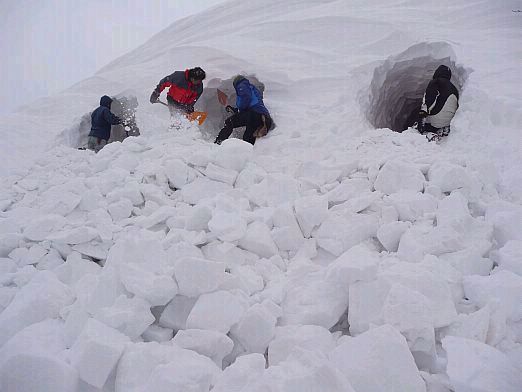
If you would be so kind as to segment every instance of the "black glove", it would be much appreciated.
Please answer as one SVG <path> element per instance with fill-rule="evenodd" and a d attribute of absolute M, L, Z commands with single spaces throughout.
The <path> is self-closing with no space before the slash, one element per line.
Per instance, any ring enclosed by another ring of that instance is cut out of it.
<path fill-rule="evenodd" d="M 156 90 L 154 90 L 151 95 L 150 98 L 150 102 L 153 104 L 158 102 L 159 100 L 160 93 Z"/>
<path fill-rule="evenodd" d="M 239 111 L 240 110 L 229 105 L 228 104 L 225 108 L 225 110 L 229 113 L 238 113 Z"/>
<path fill-rule="evenodd" d="M 193 113 L 194 111 L 194 106 L 192 105 L 187 105 L 185 109 L 187 113 Z"/>
<path fill-rule="evenodd" d="M 426 111 L 422 110 L 419 111 L 419 116 L 420 118 L 424 118 L 428 116 L 428 113 Z"/>

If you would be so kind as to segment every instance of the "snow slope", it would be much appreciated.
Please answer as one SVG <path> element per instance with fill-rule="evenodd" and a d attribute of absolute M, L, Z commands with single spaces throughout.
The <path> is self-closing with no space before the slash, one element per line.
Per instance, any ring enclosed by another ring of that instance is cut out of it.
<path fill-rule="evenodd" d="M 490 2 L 439 1 L 436 6 L 410 1 L 294 1 L 233 1 L 177 23 L 70 89 L 0 121 L 5 166 L 0 201 L 0 331 L 0 389 L 56 391 L 147 391 L 151 390 L 238 391 L 519 391 L 522 387 L 522 274 L 520 125 L 522 121 L 518 44 L 522 35 L 516 1 Z M 146 103 L 157 81 L 172 70 L 203 65 L 211 86 L 240 72 L 255 74 L 266 86 L 265 99 L 278 127 L 253 147 L 234 138 L 218 146 L 207 141 L 213 136 L 186 122 L 178 132 L 167 131 L 169 120 L 164 107 Z M 401 134 L 371 126 L 372 114 L 392 111 L 400 90 L 410 94 L 436 61 L 451 63 L 462 86 L 461 104 L 448 139 L 437 146 L 409 129 Z M 111 144 L 96 155 L 63 145 L 74 119 L 95 107 L 101 94 L 115 94 L 132 88 L 142 104 L 137 115 L 142 136 Z M 28 369 L 36 367 L 41 371 L 27 378 Z M 376 90 L 389 99 L 375 100 Z"/>

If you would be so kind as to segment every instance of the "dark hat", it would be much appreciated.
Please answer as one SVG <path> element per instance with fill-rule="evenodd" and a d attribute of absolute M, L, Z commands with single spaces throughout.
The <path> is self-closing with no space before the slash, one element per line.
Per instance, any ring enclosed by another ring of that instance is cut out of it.
<path fill-rule="evenodd" d="M 436 70 L 434 73 L 433 78 L 434 79 L 440 78 L 444 78 L 450 80 L 452 75 L 451 70 L 448 66 L 444 65 L 440 65 Z"/>
<path fill-rule="evenodd" d="M 199 67 L 195 67 L 195 68 L 189 70 L 189 78 L 197 80 L 203 80 L 206 78 L 206 74 L 204 70 L 203 69 Z"/>

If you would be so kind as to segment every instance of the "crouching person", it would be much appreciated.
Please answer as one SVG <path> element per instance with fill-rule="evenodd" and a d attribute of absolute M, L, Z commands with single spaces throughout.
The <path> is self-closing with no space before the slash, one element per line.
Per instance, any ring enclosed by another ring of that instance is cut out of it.
<path fill-rule="evenodd" d="M 451 82 L 451 72 L 450 68 L 444 65 L 440 65 L 435 72 L 432 79 L 427 86 L 419 114 L 418 129 L 421 134 L 425 134 L 429 141 L 436 140 L 440 140 L 441 137 L 446 136 L 450 133 L 450 123 L 454 116 L 459 106 L 459 93 L 457 89 Z"/>
<path fill-rule="evenodd" d="M 96 153 L 102 149 L 107 143 L 111 135 L 111 126 L 114 125 L 121 124 L 122 120 L 110 111 L 111 104 L 113 100 L 108 96 L 105 95 L 100 98 L 100 106 L 96 109 L 95 109 L 91 115 L 91 130 L 88 137 L 88 149 L 95 151 Z"/>
<path fill-rule="evenodd" d="M 271 128 L 273 123 L 269 112 L 264 104 L 261 92 L 244 77 L 239 75 L 234 78 L 233 85 L 237 94 L 236 103 L 237 109 L 227 105 L 227 111 L 235 113 L 226 120 L 224 126 L 219 133 L 215 141 L 216 144 L 220 144 L 230 136 L 235 128 L 246 126 L 246 129 L 243 135 L 243 140 L 253 145 L 258 137 L 265 136 Z"/>

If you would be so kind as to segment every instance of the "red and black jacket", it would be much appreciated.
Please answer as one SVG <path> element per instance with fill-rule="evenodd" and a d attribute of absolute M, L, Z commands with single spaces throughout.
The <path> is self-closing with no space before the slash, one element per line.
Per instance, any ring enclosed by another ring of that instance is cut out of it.
<path fill-rule="evenodd" d="M 190 80 L 188 75 L 190 70 L 186 70 L 184 71 L 176 71 L 172 74 L 167 76 L 160 81 L 156 88 L 157 93 L 161 93 L 165 88 L 169 88 L 167 95 L 167 97 L 173 100 L 174 102 L 182 105 L 193 106 L 203 92 L 203 84 L 193 84 Z"/>

